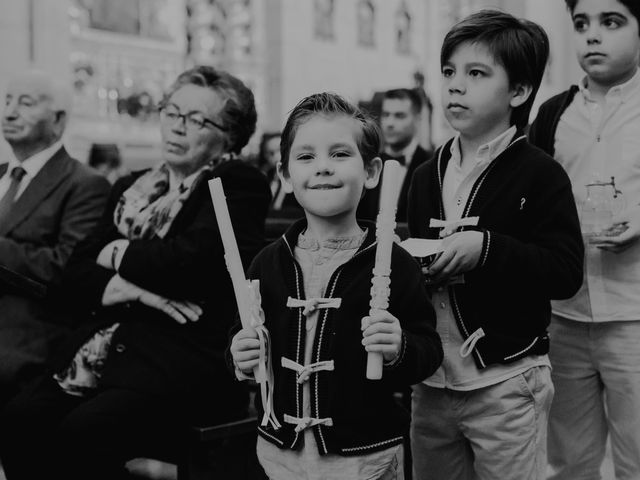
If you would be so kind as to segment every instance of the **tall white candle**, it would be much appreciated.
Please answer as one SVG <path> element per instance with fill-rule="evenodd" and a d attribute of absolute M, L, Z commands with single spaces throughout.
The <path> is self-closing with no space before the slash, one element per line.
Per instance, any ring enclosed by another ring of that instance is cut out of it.
<path fill-rule="evenodd" d="M 208 181 L 211 196 L 222 241 L 224 247 L 226 264 L 232 281 L 240 318 L 243 328 L 251 328 L 251 317 L 250 302 L 248 286 L 233 229 L 221 180 L 218 177 Z"/>
<path fill-rule="evenodd" d="M 378 310 L 387 310 L 390 291 L 391 255 L 396 223 L 396 214 L 401 164 L 394 160 L 387 160 L 384 164 L 380 201 L 380 208 L 376 224 L 376 231 L 377 241 L 375 261 L 372 282 L 370 308 L 370 316 Z M 366 378 L 374 380 L 382 378 L 383 357 L 381 353 L 375 352 L 369 352 L 367 358 L 367 365 Z"/>

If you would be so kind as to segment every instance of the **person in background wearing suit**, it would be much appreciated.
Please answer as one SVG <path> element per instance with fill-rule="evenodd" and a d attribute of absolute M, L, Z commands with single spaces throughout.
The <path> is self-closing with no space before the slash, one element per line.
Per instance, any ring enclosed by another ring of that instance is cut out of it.
<path fill-rule="evenodd" d="M 398 160 L 403 167 L 401 177 L 401 187 L 399 192 L 397 213 L 396 218 L 398 222 L 407 222 L 407 201 L 408 191 L 412 175 L 417 166 L 425 162 L 431 157 L 432 153 L 420 146 L 418 140 L 418 132 L 421 120 L 422 100 L 419 94 L 415 90 L 404 88 L 387 90 L 384 95 L 380 120 L 385 146 L 381 156 L 384 161 L 391 159 Z M 358 211 L 358 217 L 373 220 L 377 217 L 378 212 L 381 183 L 376 188 L 367 192 L 361 202 Z"/>
<path fill-rule="evenodd" d="M 42 370 L 46 357 L 65 327 L 50 322 L 41 298 L 19 286 L 12 279 L 24 279 L 23 284 L 33 281 L 46 286 L 58 278 L 76 243 L 85 237 L 98 221 L 105 205 L 109 190 L 108 182 L 91 169 L 71 158 L 60 141 L 66 125 L 70 97 L 66 91 L 43 72 L 29 71 L 16 76 L 8 84 L 2 118 L 2 132 L 13 153 L 12 157 L 0 164 L 0 331 L 0 405 L 16 392 L 19 385 Z"/>
<path fill-rule="evenodd" d="M 264 243 L 264 225 L 271 194 L 265 176 L 237 156 L 254 132 L 257 118 L 253 94 L 238 78 L 212 67 L 200 66 L 181 73 L 161 102 L 162 161 L 152 168 L 123 177 L 115 183 L 99 227 L 77 247 L 53 293 L 64 307 L 59 314 L 75 320 L 77 327 L 51 361 L 50 371 L 36 379 L 9 403 L 0 416 L 0 455 L 7 479 L 64 478 L 68 480 L 114 480 L 128 478 L 124 467 L 126 460 L 159 452 L 181 453 L 186 441 L 180 434 L 188 424 L 201 425 L 235 420 L 247 414 L 248 392 L 226 369 L 224 357 L 228 332 L 237 312 L 232 284 L 224 261 L 224 250 L 208 187 L 208 179 L 221 178 L 240 253 L 246 266 Z"/>
<path fill-rule="evenodd" d="M 281 132 L 272 132 L 263 134 L 260 144 L 259 159 L 259 167 L 267 177 L 269 182 L 272 195 L 272 200 L 269 211 L 269 218 L 276 219 L 284 219 L 291 220 L 285 223 L 291 223 L 293 220 L 304 217 L 304 211 L 296 199 L 292 192 L 287 192 L 285 188 L 282 188 L 282 184 L 277 174 L 277 165 L 281 159 Z"/>

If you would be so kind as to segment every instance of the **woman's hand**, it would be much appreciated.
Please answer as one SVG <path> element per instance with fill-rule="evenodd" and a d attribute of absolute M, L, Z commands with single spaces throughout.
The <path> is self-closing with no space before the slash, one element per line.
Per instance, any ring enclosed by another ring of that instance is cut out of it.
<path fill-rule="evenodd" d="M 259 361 L 260 343 L 256 331 L 251 328 L 243 328 L 237 333 L 233 337 L 230 349 L 234 364 L 243 374 L 248 375 L 252 374 L 253 369 L 258 366 Z"/>
<path fill-rule="evenodd" d="M 384 360 L 387 363 L 393 362 L 399 355 L 402 343 L 402 330 L 399 320 L 388 312 L 384 310 L 380 310 L 369 316 L 362 317 L 361 328 L 363 335 L 362 345 L 364 345 L 367 352 L 378 352 L 383 354 Z"/>
<path fill-rule="evenodd" d="M 116 271 L 119 269 L 120 263 L 129 244 L 129 241 L 125 239 L 118 239 L 107 244 L 100 252 L 96 260 L 97 264 L 105 268 Z"/>
<path fill-rule="evenodd" d="M 202 308 L 196 304 L 188 301 L 183 301 L 171 300 L 139 287 L 116 274 L 111 279 L 107 285 L 103 294 L 102 305 L 107 306 L 134 301 L 138 301 L 148 306 L 161 311 L 169 316 L 179 323 L 184 324 L 188 321 L 197 321 L 202 314 Z"/>

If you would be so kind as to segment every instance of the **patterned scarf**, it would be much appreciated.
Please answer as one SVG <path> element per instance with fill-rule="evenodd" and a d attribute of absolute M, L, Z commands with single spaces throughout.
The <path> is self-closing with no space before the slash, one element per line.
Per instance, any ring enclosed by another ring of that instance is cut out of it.
<path fill-rule="evenodd" d="M 212 165 L 206 165 L 182 181 L 177 188 L 169 189 L 169 167 L 163 163 L 140 177 L 122 194 L 114 211 L 114 223 L 120 233 L 130 240 L 141 239 L 149 239 L 155 237 L 164 238 L 176 216 L 191 193 L 198 180 L 205 171 L 211 170 Z"/>

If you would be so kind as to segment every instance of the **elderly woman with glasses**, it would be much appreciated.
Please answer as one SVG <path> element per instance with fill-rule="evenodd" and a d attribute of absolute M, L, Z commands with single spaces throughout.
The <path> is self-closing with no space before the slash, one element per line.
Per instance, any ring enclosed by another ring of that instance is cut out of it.
<path fill-rule="evenodd" d="M 196 67 L 181 74 L 165 96 L 161 109 L 162 162 L 152 169 L 120 179 L 115 185 L 101 224 L 75 251 L 65 271 L 61 284 L 51 293 L 57 303 L 64 306 L 62 318 L 76 322 L 76 332 L 53 360 L 52 371 L 32 384 L 9 404 L 0 419 L 0 457 L 8 479 L 64 478 L 69 479 L 127 479 L 124 467 L 126 460 L 173 447 L 181 427 L 191 422 L 220 422 L 238 418 L 247 411 L 247 393 L 226 369 L 224 362 L 227 332 L 235 316 L 235 300 L 207 183 L 214 176 L 222 180 L 233 225 L 245 266 L 263 245 L 264 223 L 270 199 L 269 187 L 261 172 L 236 158 L 255 130 L 256 114 L 252 92 L 237 78 L 210 67 Z"/>

